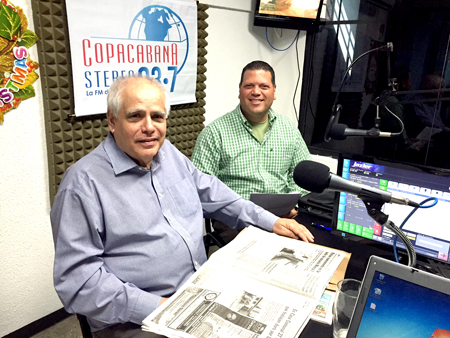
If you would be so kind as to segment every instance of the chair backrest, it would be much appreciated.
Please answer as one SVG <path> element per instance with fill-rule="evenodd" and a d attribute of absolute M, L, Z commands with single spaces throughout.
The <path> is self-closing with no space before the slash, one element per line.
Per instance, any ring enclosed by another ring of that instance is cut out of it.
<path fill-rule="evenodd" d="M 224 246 L 225 245 L 220 237 L 213 230 L 211 225 L 212 221 L 211 219 L 204 219 L 205 229 L 204 241 L 205 249 L 207 256 L 209 257 L 210 252 L 210 247 L 212 246 L 216 246 L 220 248 Z"/>

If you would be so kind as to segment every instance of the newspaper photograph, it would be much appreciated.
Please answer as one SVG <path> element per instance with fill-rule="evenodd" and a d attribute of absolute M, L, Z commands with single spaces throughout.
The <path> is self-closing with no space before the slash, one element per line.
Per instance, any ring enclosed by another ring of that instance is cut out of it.
<path fill-rule="evenodd" d="M 312 312 L 317 304 L 316 300 L 281 289 L 252 279 L 248 277 L 229 270 L 218 270 L 205 266 L 199 270 L 199 277 L 191 280 L 180 290 L 143 322 L 143 329 L 171 337 L 237 337 L 248 338 L 252 337 L 271 338 L 296 337 L 307 322 Z"/>
<path fill-rule="evenodd" d="M 342 252 L 275 235 L 250 226 L 225 247 L 214 253 L 208 261 L 170 298 L 143 321 L 142 329 L 170 337 L 201 337 L 228 338 L 232 337 L 275 338 L 293 338 L 298 336 L 309 320 L 331 278 L 344 256 Z"/>
<path fill-rule="evenodd" d="M 275 234 L 266 232 L 254 227 L 249 227 L 227 245 L 226 250 L 219 250 L 208 260 L 219 266 L 227 266 L 251 277 L 294 292 L 320 299 L 324 291 L 322 287 L 329 282 L 345 255 L 343 252 L 336 250 L 297 240 L 279 236 Z"/>

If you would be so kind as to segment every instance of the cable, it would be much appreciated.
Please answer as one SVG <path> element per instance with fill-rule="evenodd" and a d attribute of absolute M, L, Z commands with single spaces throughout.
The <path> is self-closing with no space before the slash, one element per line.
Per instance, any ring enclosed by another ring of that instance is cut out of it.
<path fill-rule="evenodd" d="M 433 197 L 431 197 L 426 199 L 419 203 L 420 204 L 420 208 L 429 208 L 434 206 L 438 203 L 438 199 Z M 414 208 L 408 215 L 404 220 L 402 224 L 397 228 L 401 230 L 406 223 L 409 219 L 418 209 L 419 208 Z M 393 246 L 394 254 L 397 264 L 399 261 L 397 251 L 397 244 L 396 246 L 397 237 L 394 237 L 394 241 Z M 426 203 L 430 201 L 433 200 L 435 202 L 429 205 L 423 205 Z M 402 231 L 401 234 L 403 234 L 404 235 Z"/>
<path fill-rule="evenodd" d="M 341 91 L 344 84 L 347 76 L 350 71 L 355 63 L 364 56 L 370 53 L 380 50 L 388 48 L 389 44 L 388 42 L 388 45 L 386 45 L 369 50 L 360 55 L 354 60 L 351 63 L 347 68 L 345 73 L 343 77 L 336 95 L 335 100 L 333 104 L 333 112 L 338 102 Z"/>
<path fill-rule="evenodd" d="M 299 64 L 299 60 L 298 49 L 297 45 L 298 45 L 300 30 L 299 30 L 295 36 L 293 41 L 292 42 L 287 48 L 283 49 L 278 49 L 273 46 L 270 42 L 268 36 L 268 29 L 266 26 L 266 38 L 268 43 L 271 47 L 273 49 L 277 51 L 286 51 L 291 48 L 295 41 L 296 45 L 295 44 L 296 50 L 297 66 L 299 75 L 298 76 L 297 81 L 294 92 L 293 101 L 294 112 L 296 117 L 297 122 L 299 121 L 299 117 L 296 106 L 295 105 L 295 98 L 301 76 L 301 72 Z M 275 30 L 275 32 L 279 38 L 281 38 L 280 37 Z"/>
<path fill-rule="evenodd" d="M 272 48 L 277 51 L 285 51 L 289 49 L 294 43 L 298 38 L 299 34 L 299 31 L 298 31 L 291 44 L 286 48 L 281 50 L 274 47 L 270 42 L 268 36 L 268 27 L 266 27 L 266 39 L 268 43 L 271 47 Z"/>
<path fill-rule="evenodd" d="M 401 126 L 401 131 L 396 133 L 392 133 L 392 136 L 397 136 L 402 134 L 404 130 L 404 124 L 402 120 L 386 106 L 383 107 L 394 117 L 398 120 Z"/>
<path fill-rule="evenodd" d="M 298 31 L 297 36 L 295 48 L 296 52 L 296 56 L 298 73 L 297 83 L 296 84 L 293 97 L 293 103 L 294 111 L 297 121 L 298 123 L 299 121 L 299 115 L 297 111 L 295 103 L 295 99 L 299 84 L 301 76 L 301 72 L 299 63 L 298 44 L 299 39 L 298 38 L 300 31 Z"/>

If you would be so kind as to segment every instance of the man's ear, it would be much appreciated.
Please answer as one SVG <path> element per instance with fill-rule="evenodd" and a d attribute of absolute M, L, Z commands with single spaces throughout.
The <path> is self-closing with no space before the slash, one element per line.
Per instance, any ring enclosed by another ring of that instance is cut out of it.
<path fill-rule="evenodd" d="M 274 100 L 276 100 L 276 85 L 274 85 Z"/>
<path fill-rule="evenodd" d="M 111 132 L 114 133 L 115 128 L 116 118 L 112 112 L 108 110 L 106 116 L 107 114 L 108 125 Z"/>

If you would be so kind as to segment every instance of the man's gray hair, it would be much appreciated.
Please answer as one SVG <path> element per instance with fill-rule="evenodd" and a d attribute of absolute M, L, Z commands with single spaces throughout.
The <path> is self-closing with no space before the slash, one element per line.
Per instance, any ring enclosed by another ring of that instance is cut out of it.
<path fill-rule="evenodd" d="M 155 78 L 143 75 L 133 75 L 118 77 L 112 84 L 109 89 L 107 97 L 107 110 L 109 111 L 117 118 L 123 102 L 121 94 L 125 87 L 128 82 L 130 82 L 142 80 L 146 82 L 160 90 L 164 97 L 165 105 L 165 117 L 168 118 L 170 111 L 170 105 L 168 93 L 164 86 L 158 81 Z"/>

